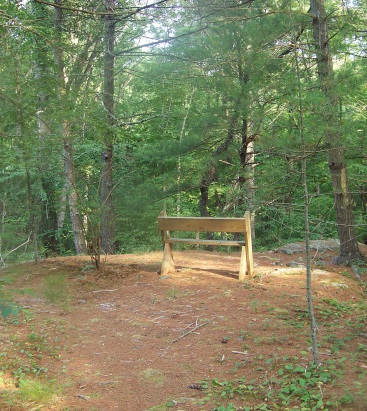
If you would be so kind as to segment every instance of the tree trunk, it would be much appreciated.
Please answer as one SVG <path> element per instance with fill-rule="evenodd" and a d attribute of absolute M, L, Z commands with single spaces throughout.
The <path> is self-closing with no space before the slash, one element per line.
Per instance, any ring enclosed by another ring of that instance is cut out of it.
<path fill-rule="evenodd" d="M 180 148 L 181 150 L 181 145 L 184 137 L 187 119 L 188 118 L 191 107 L 192 102 L 195 91 L 195 87 L 193 87 L 191 94 L 189 99 L 185 98 L 184 108 L 185 106 L 186 108 L 186 112 L 182 123 L 179 140 L 180 144 Z M 177 216 L 181 215 L 180 214 L 181 208 L 181 171 L 182 167 L 181 160 L 181 151 L 179 154 L 177 166 L 177 190 L 178 188 L 177 205 L 176 209 L 177 211 Z"/>
<path fill-rule="evenodd" d="M 26 170 L 27 188 L 27 194 L 28 202 L 30 213 L 29 223 L 31 232 L 31 236 L 34 248 L 34 260 L 37 265 L 40 260 L 39 256 L 38 241 L 38 223 L 37 219 L 35 203 L 34 198 L 32 191 L 31 178 L 29 170 L 27 166 Z"/>
<path fill-rule="evenodd" d="M 208 210 L 207 205 L 209 198 L 209 188 L 215 178 L 215 165 L 213 160 L 211 160 L 209 165 L 203 177 L 202 178 L 200 185 L 200 199 L 198 205 L 201 217 L 210 217 L 210 214 Z"/>
<path fill-rule="evenodd" d="M 6 199 L 7 201 L 6 195 L 7 197 L 6 191 L 3 195 L 3 197 L 0 201 L 1 218 L 0 221 L 0 262 L 3 267 L 5 266 L 5 263 L 3 259 L 2 244 L 2 239 L 4 232 L 5 221 L 6 213 Z"/>
<path fill-rule="evenodd" d="M 232 202 L 234 208 L 242 212 L 251 210 L 251 224 L 252 238 L 255 238 L 254 224 L 255 216 L 254 210 L 255 190 L 254 176 L 255 168 L 254 163 L 255 159 L 254 144 L 255 134 L 251 133 L 253 126 L 249 121 L 250 105 L 250 96 L 247 89 L 250 79 L 249 71 L 246 62 L 247 58 L 244 54 L 245 45 L 242 37 L 237 32 L 234 36 L 234 42 L 233 46 L 237 54 L 237 75 L 240 88 L 240 94 L 237 111 L 242 116 L 240 133 L 241 145 L 239 150 L 240 168 L 237 176 L 233 184 L 234 192 L 234 198 Z"/>
<path fill-rule="evenodd" d="M 236 134 L 236 126 L 239 116 L 239 104 L 240 102 L 238 98 L 235 104 L 234 111 L 230 118 L 226 138 L 219 147 L 213 152 L 211 157 L 210 162 L 202 178 L 200 185 L 200 193 L 199 208 L 201 216 L 208 217 L 210 214 L 207 208 L 207 204 L 209 197 L 209 188 L 211 184 L 215 181 L 216 175 L 216 162 L 218 157 L 227 151 L 227 150 L 234 139 Z"/>
<path fill-rule="evenodd" d="M 245 117 L 242 121 L 241 140 L 241 148 L 239 152 L 242 175 L 239 175 L 237 184 L 239 185 L 241 194 L 238 205 L 245 204 L 247 209 L 251 214 L 251 231 L 252 239 L 255 240 L 255 218 L 254 207 L 256 190 L 255 183 L 255 149 L 254 144 L 255 134 L 249 134 L 249 122 Z M 243 180 L 244 180 L 245 189 L 243 194 Z"/>
<path fill-rule="evenodd" d="M 57 190 L 52 177 L 50 177 L 53 164 L 43 160 L 49 155 L 50 137 L 49 118 L 47 118 L 47 102 L 48 96 L 46 91 L 48 86 L 49 75 L 48 70 L 48 46 L 35 35 L 35 61 L 34 72 L 35 78 L 38 88 L 38 100 L 36 116 L 37 118 L 37 126 L 38 138 L 40 145 L 37 158 L 37 166 L 43 190 L 47 200 L 42 202 L 42 209 L 40 215 L 40 226 L 39 230 L 41 235 L 45 256 L 53 255 L 57 255 L 60 251 L 57 218 L 58 218 L 56 207 Z M 46 6 L 42 4 L 33 3 L 33 12 L 37 18 L 42 18 L 44 10 Z"/>
<path fill-rule="evenodd" d="M 307 158 L 305 134 L 304 119 L 303 98 L 301 84 L 300 72 L 297 52 L 295 47 L 295 57 L 298 88 L 298 98 L 299 102 L 298 106 L 299 114 L 299 121 L 300 139 L 302 150 L 302 171 L 301 175 L 304 197 L 304 213 L 305 235 L 306 263 L 306 288 L 307 296 L 308 314 L 310 322 L 311 338 L 312 344 L 313 360 L 315 364 L 320 364 L 319 360 L 318 343 L 318 328 L 315 313 L 313 299 L 312 276 L 311 267 L 310 244 L 310 231 L 309 208 L 309 197 L 307 181 Z"/>
<path fill-rule="evenodd" d="M 64 162 L 66 182 L 66 186 L 72 227 L 75 250 L 78 255 L 85 254 L 87 253 L 85 234 L 82 215 L 79 210 L 79 198 L 76 188 L 74 159 L 73 150 L 73 146 L 69 139 L 64 139 Z M 68 135 L 68 123 L 63 125 L 63 131 L 64 137 Z"/>
<path fill-rule="evenodd" d="M 60 203 L 57 216 L 57 228 L 60 233 L 64 226 L 66 214 L 67 193 L 67 189 L 66 185 L 63 185 L 61 194 L 60 199 Z"/>
<path fill-rule="evenodd" d="M 335 90 L 333 73 L 332 58 L 329 47 L 328 26 L 324 0 L 310 0 L 310 10 L 313 20 L 313 31 L 317 54 L 317 61 L 318 75 L 320 86 L 325 98 L 325 106 L 322 107 L 324 124 L 326 129 L 325 134 L 325 139 L 328 149 L 328 156 L 329 168 L 334 195 L 335 202 L 337 226 L 340 243 L 340 252 L 339 263 L 345 263 L 361 258 L 355 228 L 352 203 L 348 185 L 347 172 L 341 137 L 338 125 L 339 120 L 338 115 L 338 98 Z"/>
<path fill-rule="evenodd" d="M 26 130 L 23 106 L 23 102 L 21 82 L 21 77 L 22 77 L 20 60 L 17 57 L 15 61 L 16 83 L 16 87 L 18 100 L 16 105 L 17 109 L 17 127 L 19 131 L 19 136 L 22 143 L 23 150 L 23 155 L 26 171 L 27 193 L 29 216 L 29 228 L 34 248 L 34 260 L 37 265 L 39 262 L 38 231 L 39 225 L 39 207 L 32 189 L 31 176 L 29 168 L 29 156 L 25 145 L 26 137 Z"/>
<path fill-rule="evenodd" d="M 104 79 L 103 102 L 105 113 L 106 129 L 103 142 L 102 159 L 101 192 L 101 246 L 104 253 L 115 253 L 114 224 L 115 226 L 113 203 L 113 148 L 115 120 L 114 111 L 114 68 L 115 58 L 114 54 L 115 34 L 115 28 L 114 11 L 115 5 L 114 0 L 105 0 L 105 4 L 107 13 L 105 16 L 105 42 L 104 65 Z"/>
<path fill-rule="evenodd" d="M 73 146 L 70 136 L 70 123 L 68 119 L 61 120 L 61 130 L 63 138 L 64 154 L 65 184 L 67 191 L 68 201 L 75 248 L 77 254 L 86 254 L 87 252 L 83 222 L 79 209 L 79 196 L 76 187 L 76 181 L 74 161 Z M 60 104 L 67 108 L 67 79 L 65 73 L 65 68 L 62 49 L 56 44 L 54 47 L 54 57 L 57 69 L 59 87 L 58 91 Z M 55 23 L 56 31 L 58 36 L 57 40 L 61 42 L 63 26 L 63 10 L 55 6 Z M 57 0 L 56 3 L 61 4 L 61 0 Z"/>

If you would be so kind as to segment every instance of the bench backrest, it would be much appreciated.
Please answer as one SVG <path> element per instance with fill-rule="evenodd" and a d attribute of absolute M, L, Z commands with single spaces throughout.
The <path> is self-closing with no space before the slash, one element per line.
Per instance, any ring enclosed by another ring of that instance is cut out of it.
<path fill-rule="evenodd" d="M 208 232 L 221 232 L 244 233 L 248 230 L 245 218 L 226 218 L 204 217 L 175 217 L 159 216 L 158 219 L 159 230 L 176 231 Z"/>

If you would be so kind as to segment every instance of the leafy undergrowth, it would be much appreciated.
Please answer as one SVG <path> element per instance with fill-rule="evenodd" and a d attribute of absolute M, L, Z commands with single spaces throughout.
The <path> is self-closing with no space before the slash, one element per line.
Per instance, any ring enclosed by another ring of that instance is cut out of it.
<path fill-rule="evenodd" d="M 5 305 L 4 303 L 3 319 L 0 329 L 0 392 L 1 398 L 0 405 L 2 411 L 9 410 L 22 410 L 33 411 L 42 409 L 46 406 L 52 408 L 52 404 L 57 401 L 62 391 L 56 377 L 50 369 L 54 363 L 58 363 L 61 352 L 66 348 L 62 346 L 64 333 L 63 320 L 49 319 L 39 321 L 27 308 L 21 307 L 19 309 L 9 293 Z M 66 291 L 65 277 L 60 274 L 59 276 L 45 277 L 42 288 L 42 292 L 46 299 L 52 303 L 64 307 L 69 298 Z M 27 290 L 28 295 L 35 296 L 35 292 Z M 11 284 L 11 280 L 7 280 L 7 284 Z"/>
<path fill-rule="evenodd" d="M 301 411 L 326 410 L 360 409 L 358 403 L 364 406 L 365 390 L 361 382 L 356 382 L 356 386 L 353 392 L 345 386 L 345 393 L 335 399 L 332 394 L 333 388 L 338 385 L 342 388 L 343 364 L 338 361 L 329 360 L 317 366 L 312 363 L 305 365 L 300 365 L 300 358 L 296 357 L 291 359 L 285 357 L 270 369 L 271 375 L 266 372 L 262 380 L 250 380 L 241 379 L 234 381 L 219 381 L 214 379 L 210 382 L 203 382 L 202 386 L 207 392 L 206 397 L 199 402 L 203 404 L 213 404 L 212 411 L 232 411 L 241 410 L 248 411 L 297 410 Z"/>
<path fill-rule="evenodd" d="M 290 357 L 273 356 L 266 359 L 262 356 L 254 360 L 257 370 L 264 375 L 259 378 L 251 380 L 243 379 L 221 381 L 216 379 L 209 381 L 204 381 L 196 388 L 204 391 L 205 396 L 199 403 L 206 406 L 211 405 L 210 411 L 271 411 L 275 410 L 286 411 L 307 411 L 326 410 L 331 411 L 354 410 L 365 411 L 367 402 L 367 336 L 366 332 L 367 318 L 367 305 L 366 301 L 352 302 L 340 302 L 336 299 L 325 299 L 318 304 L 317 309 L 319 327 L 325 327 L 327 331 L 323 333 L 319 348 L 330 358 L 318 364 L 311 362 L 307 363 L 308 353 L 304 351 L 300 353 L 300 357 Z M 166 403 L 167 408 L 174 407 L 175 401 Z M 302 322 L 304 315 L 300 314 L 297 319 Z M 298 327 L 297 321 L 293 321 L 291 326 Z M 352 379 L 351 374 L 355 377 L 352 385 L 348 385 Z"/>
<path fill-rule="evenodd" d="M 41 409 L 45 406 L 52 404 L 61 395 L 61 387 L 54 372 L 54 363 L 58 369 L 60 355 L 65 349 L 63 342 L 64 327 L 61 320 L 45 320 L 39 323 L 35 323 L 35 319 L 28 312 L 23 310 L 17 317 L 10 317 L 2 323 L 0 337 L 1 341 L 0 358 L 1 369 L 0 374 L 0 392 L 3 403 L 1 410 L 5 410 L 7 405 L 8 409 L 35 410 Z"/>

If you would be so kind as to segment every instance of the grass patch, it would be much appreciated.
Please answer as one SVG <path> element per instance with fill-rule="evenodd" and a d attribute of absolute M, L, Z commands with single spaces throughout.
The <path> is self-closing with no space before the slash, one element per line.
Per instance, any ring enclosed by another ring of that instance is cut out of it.
<path fill-rule="evenodd" d="M 49 365 L 59 358 L 61 347 L 57 345 L 59 336 L 62 331 L 57 324 L 49 324 L 43 323 L 35 324 L 33 319 L 20 312 L 16 322 L 8 318 L 4 324 L 2 343 L 0 350 L 0 410 L 13 410 L 36 411 L 44 408 L 53 409 L 52 405 L 59 395 L 61 391 L 58 385 L 50 376 Z"/>
<path fill-rule="evenodd" d="M 56 385 L 54 381 L 38 378 L 25 378 L 20 380 L 16 386 L 11 386 L 9 383 L 4 385 L 9 389 L 0 390 L 0 406 L 1 406 L 7 409 L 28 410 L 37 411 L 45 408 L 50 409 L 61 394 L 60 388 Z"/>
<path fill-rule="evenodd" d="M 47 381 L 39 379 L 21 379 L 19 385 L 19 393 L 22 399 L 27 402 L 34 403 L 38 405 L 43 404 L 47 404 L 53 401 L 57 395 L 58 395 L 59 391 L 56 387 L 54 382 Z"/>
<path fill-rule="evenodd" d="M 69 309 L 71 298 L 67 286 L 67 279 L 66 275 L 62 274 L 54 274 L 44 278 L 42 286 L 42 293 L 43 295 L 49 303 L 59 306 L 65 310 Z"/>

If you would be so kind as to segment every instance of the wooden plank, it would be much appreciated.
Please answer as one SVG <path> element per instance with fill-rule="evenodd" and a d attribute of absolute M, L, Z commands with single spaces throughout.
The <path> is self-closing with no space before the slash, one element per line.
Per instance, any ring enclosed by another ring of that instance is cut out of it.
<path fill-rule="evenodd" d="M 159 229 L 162 230 L 181 231 L 204 232 L 241 232 L 245 233 L 247 226 L 245 218 L 221 218 L 199 217 L 169 217 L 159 216 L 158 221 Z"/>
<path fill-rule="evenodd" d="M 217 240 L 195 239 L 191 239 L 171 238 L 173 237 L 165 239 L 166 244 L 167 243 L 174 244 L 192 244 L 213 245 L 234 246 L 241 246 L 245 245 L 245 241 L 227 240 Z"/>
<path fill-rule="evenodd" d="M 245 218 L 247 227 L 247 229 L 245 233 L 246 247 L 245 249 L 247 265 L 247 273 L 251 278 L 253 275 L 253 255 L 252 246 L 251 225 L 251 216 L 249 211 L 248 210 L 245 214 Z"/>
<path fill-rule="evenodd" d="M 167 275 L 171 273 L 175 272 L 175 266 L 173 258 L 172 249 L 172 245 L 168 243 L 167 242 L 164 246 L 164 251 L 161 269 L 161 275 Z"/>
<path fill-rule="evenodd" d="M 247 267 L 247 258 L 246 247 L 243 246 L 241 250 L 240 268 L 239 271 L 239 280 L 242 281 L 245 279 L 246 272 L 248 271 Z"/>

